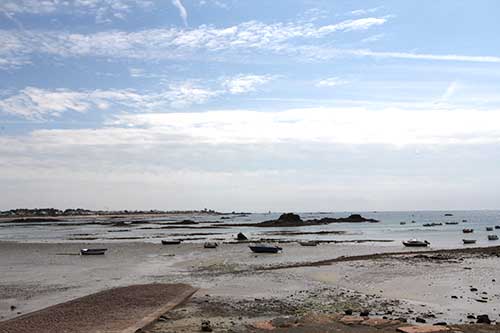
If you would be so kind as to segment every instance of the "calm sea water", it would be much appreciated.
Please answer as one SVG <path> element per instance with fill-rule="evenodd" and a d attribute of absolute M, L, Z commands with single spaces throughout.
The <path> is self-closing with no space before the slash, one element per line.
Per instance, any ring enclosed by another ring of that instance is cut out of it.
<path fill-rule="evenodd" d="M 242 232 L 251 238 L 304 239 L 331 240 L 394 240 L 383 245 L 401 247 L 401 241 L 411 238 L 431 241 L 432 247 L 446 248 L 461 247 L 463 238 L 476 239 L 478 245 L 500 245 L 500 241 L 487 241 L 487 234 L 500 234 L 500 230 L 486 231 L 486 227 L 500 225 L 500 211 L 406 211 L 404 212 L 345 212 L 323 213 L 298 213 L 304 219 L 331 217 L 345 217 L 352 213 L 360 213 L 365 217 L 376 218 L 381 223 L 344 223 L 305 227 L 284 228 L 222 227 L 227 223 L 253 223 L 276 219 L 281 213 L 238 215 L 213 216 L 201 215 L 181 215 L 165 218 L 147 218 L 147 224 L 141 224 L 119 227 L 107 225 L 85 225 L 80 223 L 93 221 L 90 218 L 57 225 L 46 223 L 41 225 L 0 223 L 0 240 L 36 242 L 108 242 L 129 241 L 158 242 L 162 238 L 191 238 L 191 242 L 202 242 L 207 239 L 232 239 L 237 232 Z M 284 231 L 306 232 L 329 231 L 346 231 L 343 235 L 326 234 L 322 235 L 278 235 L 274 233 Z M 163 227 L 185 219 L 208 223 L 204 223 L 191 226 L 195 228 L 161 229 Z M 462 234 L 462 228 L 473 228 L 474 234 Z M 443 223 L 443 226 L 423 227 L 424 223 Z M 129 222 L 138 218 L 114 219 L 114 223 L 120 221 Z M 445 222 L 458 222 L 458 225 L 446 225 Z M 221 226 L 221 228 L 207 228 L 207 226 Z M 445 216 L 446 212 L 454 216 Z M 404 221 L 406 225 L 400 225 Z"/>

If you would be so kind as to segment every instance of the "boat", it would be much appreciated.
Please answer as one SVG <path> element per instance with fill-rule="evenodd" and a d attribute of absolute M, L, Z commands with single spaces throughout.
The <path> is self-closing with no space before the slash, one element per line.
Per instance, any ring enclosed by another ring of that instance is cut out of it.
<path fill-rule="evenodd" d="M 467 219 L 463 219 L 462 222 L 464 222 L 464 223 L 469 221 Z"/>
<path fill-rule="evenodd" d="M 445 222 L 446 225 L 458 225 L 458 222 Z"/>
<path fill-rule="evenodd" d="M 406 225 L 406 222 L 402 221 L 401 223 L 400 221 L 400 225 Z"/>
<path fill-rule="evenodd" d="M 463 243 L 466 244 L 475 244 L 476 242 L 476 240 L 472 239 L 463 239 Z"/>
<path fill-rule="evenodd" d="M 496 235 L 488 235 L 488 240 L 492 241 L 497 240 L 500 238 Z"/>
<path fill-rule="evenodd" d="M 463 228 L 463 233 L 473 233 L 474 230 L 469 228 L 465 228 L 464 230 Z"/>
<path fill-rule="evenodd" d="M 486 227 L 486 231 L 493 231 L 493 227 Z"/>
<path fill-rule="evenodd" d="M 313 240 L 309 240 L 311 241 L 301 241 L 298 243 L 302 246 L 317 246 L 318 244 L 318 242 Z"/>
<path fill-rule="evenodd" d="M 164 245 L 177 245 L 181 243 L 181 240 L 175 239 L 171 240 L 161 240 L 161 243 Z"/>
<path fill-rule="evenodd" d="M 81 255 L 104 255 L 107 250 L 106 248 L 94 248 L 90 249 L 88 248 L 84 248 L 86 249 L 81 249 L 80 252 Z"/>
<path fill-rule="evenodd" d="M 444 225 L 441 223 L 427 223 L 422 225 L 425 227 L 429 227 L 440 226 Z"/>
<path fill-rule="evenodd" d="M 282 250 L 282 248 L 281 247 L 265 244 L 259 244 L 257 245 L 250 245 L 249 248 L 250 248 L 252 252 L 259 253 L 276 253 Z"/>
<path fill-rule="evenodd" d="M 500 229 L 500 226 L 498 225 L 494 227 L 496 228 L 494 229 Z"/>
<path fill-rule="evenodd" d="M 218 247 L 218 243 L 216 242 L 205 242 L 204 244 L 204 248 L 216 248 Z"/>
<path fill-rule="evenodd" d="M 450 213 L 446 213 L 446 214 L 443 215 L 445 216 L 449 216 L 447 217 L 452 216 L 454 215 Z"/>
<path fill-rule="evenodd" d="M 404 246 L 411 247 L 426 247 L 430 245 L 430 244 L 427 240 L 421 241 L 414 239 L 410 239 L 412 240 L 404 241 L 402 242 Z"/>

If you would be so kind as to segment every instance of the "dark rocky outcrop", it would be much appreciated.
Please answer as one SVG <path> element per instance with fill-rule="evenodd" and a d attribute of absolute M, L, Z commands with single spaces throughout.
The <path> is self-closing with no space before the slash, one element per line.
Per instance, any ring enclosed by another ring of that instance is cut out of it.
<path fill-rule="evenodd" d="M 356 223 L 369 222 L 374 223 L 380 221 L 373 219 L 369 218 L 365 218 L 358 214 L 353 214 L 347 217 L 343 218 L 328 218 L 306 220 L 302 220 L 300 216 L 296 214 L 292 213 L 285 213 L 280 216 L 277 220 L 271 220 L 258 223 L 246 224 L 242 225 L 244 226 L 267 227 L 292 227 L 299 226 L 322 225 L 334 223 Z M 239 226 L 242 226 L 240 223 Z"/>

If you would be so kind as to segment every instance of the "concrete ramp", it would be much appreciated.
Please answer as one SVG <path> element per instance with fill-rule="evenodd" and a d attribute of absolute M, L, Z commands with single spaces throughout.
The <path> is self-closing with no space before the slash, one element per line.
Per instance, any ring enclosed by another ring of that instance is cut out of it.
<path fill-rule="evenodd" d="M 136 285 L 111 289 L 56 305 L 9 320 L 0 322 L 0 333 L 6 333 L 133 333 L 149 325 L 166 312 L 190 298 L 198 290 L 189 285 L 183 284 L 147 284 L 145 285 Z"/>

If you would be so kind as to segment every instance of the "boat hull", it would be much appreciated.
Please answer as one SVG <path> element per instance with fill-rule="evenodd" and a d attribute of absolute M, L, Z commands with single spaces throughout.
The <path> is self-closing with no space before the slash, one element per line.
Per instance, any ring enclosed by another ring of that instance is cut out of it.
<path fill-rule="evenodd" d="M 104 255 L 107 250 L 108 249 L 81 249 L 80 252 L 81 255 Z"/>
<path fill-rule="evenodd" d="M 429 246 L 429 243 L 425 243 L 421 242 L 417 243 L 409 242 L 404 242 L 406 241 L 402 242 L 404 246 L 409 247 L 425 247 Z"/>
<path fill-rule="evenodd" d="M 252 252 L 257 253 L 277 253 L 283 249 L 279 247 L 271 247 L 253 246 L 249 246 Z"/>

